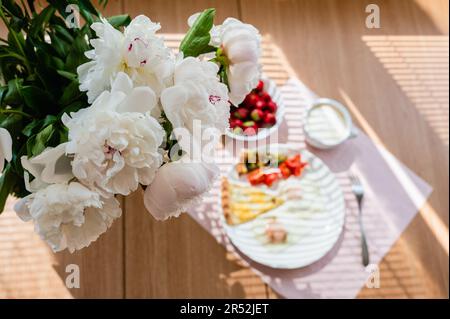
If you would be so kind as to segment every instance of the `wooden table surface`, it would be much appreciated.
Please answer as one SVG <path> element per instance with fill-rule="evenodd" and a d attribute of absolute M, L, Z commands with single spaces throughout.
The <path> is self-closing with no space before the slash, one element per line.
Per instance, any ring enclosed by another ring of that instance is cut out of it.
<path fill-rule="evenodd" d="M 217 8 L 217 22 L 230 15 L 255 25 L 278 52 L 276 58 L 283 61 L 284 70 L 268 70 L 281 79 L 295 76 L 320 95 L 341 100 L 348 105 L 356 122 L 373 139 L 384 144 L 392 153 L 434 188 L 429 200 L 381 263 L 381 289 L 361 289 L 358 298 L 449 297 L 449 237 L 448 233 L 449 211 L 449 109 L 448 0 L 400 0 L 380 1 L 368 0 L 243 0 L 221 1 L 199 0 L 111 0 L 104 15 L 127 12 L 133 16 L 144 14 L 163 25 L 162 32 L 172 34 L 186 32 L 188 15 L 208 7 Z M 19 221 L 9 206 L 0 218 L 0 298 L 47 297 L 123 298 L 218 297 L 274 298 L 279 297 L 249 269 L 241 266 L 205 231 L 187 215 L 164 223 L 154 221 L 145 210 L 138 193 L 123 200 L 124 214 L 100 240 L 80 252 L 52 254 L 33 232 L 32 225 Z M 381 29 L 369 29 L 365 27 L 366 7 L 370 3 L 378 4 L 381 11 Z M 81 273 L 81 286 L 78 290 L 65 288 L 66 268 L 68 264 L 79 264 Z"/>

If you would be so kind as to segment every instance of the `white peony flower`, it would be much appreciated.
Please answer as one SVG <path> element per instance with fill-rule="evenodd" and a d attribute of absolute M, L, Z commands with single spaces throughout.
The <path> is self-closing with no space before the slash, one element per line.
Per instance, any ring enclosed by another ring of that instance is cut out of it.
<path fill-rule="evenodd" d="M 105 90 L 110 89 L 110 83 L 118 72 L 124 72 L 128 74 L 136 85 L 150 86 L 158 96 L 170 80 L 173 70 L 173 58 L 171 52 L 164 44 L 163 39 L 157 36 L 156 31 L 160 30 L 160 25 L 151 21 L 148 17 L 141 15 L 133 19 L 123 34 L 109 24 L 106 19 L 93 23 L 91 27 L 96 33 L 98 38 L 90 40 L 94 50 L 86 52 L 86 56 L 92 60 L 78 67 L 77 71 L 79 76 L 81 91 L 87 91 L 88 98 L 90 103 Z"/>
<path fill-rule="evenodd" d="M 228 119 L 229 115 L 228 88 L 224 84 L 220 82 L 217 76 L 218 66 L 214 63 L 206 61 L 200 61 L 198 58 L 188 57 L 177 63 L 174 74 L 174 86 L 165 89 L 161 95 L 161 103 L 165 114 L 175 129 L 178 128 L 187 128 L 191 134 L 194 132 L 194 120 L 200 120 L 202 129 L 213 128 L 217 129 L 223 133 L 229 125 Z"/>
<path fill-rule="evenodd" d="M 120 73 L 113 83 L 111 92 L 104 91 L 90 107 L 71 114 L 70 118 L 66 113 L 62 118 L 63 123 L 69 128 L 69 140 L 66 151 L 74 156 L 72 163 L 73 174 L 83 183 L 101 192 L 104 197 L 110 194 L 118 194 L 127 195 L 138 188 L 139 183 L 147 186 L 153 180 L 156 170 L 162 165 L 162 156 L 159 152 L 165 133 L 162 127 L 156 119 L 149 114 L 157 108 L 154 92 L 148 87 L 142 87 L 132 88 L 132 82 L 126 74 Z"/>
<path fill-rule="evenodd" d="M 256 87 L 261 77 L 259 59 L 261 54 L 260 43 L 260 36 L 258 30 L 250 24 L 246 24 L 234 18 L 227 18 L 219 29 L 220 46 L 223 50 L 223 54 L 227 57 L 229 64 L 227 71 L 228 82 L 230 90 L 230 101 L 235 105 L 240 104 L 248 93 Z"/>
<path fill-rule="evenodd" d="M 237 19 L 233 18 L 227 18 L 222 25 L 213 26 L 210 32 L 211 39 L 209 45 L 216 47 L 221 48 L 223 54 L 226 58 L 228 64 L 227 71 L 228 83 L 230 90 L 230 101 L 235 105 L 240 104 L 248 93 L 256 87 L 261 77 L 261 67 L 259 63 L 259 59 L 261 54 L 260 41 L 261 43 L 261 37 L 258 30 L 252 25 L 243 23 Z M 189 17 L 188 24 L 191 28 L 200 13 L 197 13 Z"/>
<path fill-rule="evenodd" d="M 67 143 L 63 143 L 54 148 L 49 147 L 40 154 L 31 158 L 24 156 L 21 157 L 21 164 L 25 171 L 24 174 L 25 185 L 27 190 L 31 192 L 35 192 L 53 183 L 66 183 L 75 176 L 72 174 L 71 159 L 66 154 L 66 147 Z M 33 175 L 34 179 L 30 182 L 29 177 L 29 173 Z"/>
<path fill-rule="evenodd" d="M 181 158 L 179 161 L 167 163 L 159 169 L 152 184 L 147 187 L 144 194 L 144 203 L 147 210 L 158 220 L 164 220 L 170 217 L 177 217 L 193 205 L 199 202 L 204 194 L 212 187 L 213 183 L 219 172 L 218 168 L 215 164 L 205 163 L 184 162 Z"/>
<path fill-rule="evenodd" d="M 4 161 L 10 161 L 12 158 L 12 139 L 10 134 L 6 129 L 2 128 L 0 128 L 0 174 L 3 170 L 4 166 Z"/>
<path fill-rule="evenodd" d="M 110 227 L 113 221 L 121 216 L 121 210 L 118 202 L 114 197 L 108 198 L 102 198 L 96 193 L 77 182 L 73 182 L 69 184 L 53 184 L 36 192 L 18 201 L 14 208 L 18 216 L 24 221 L 33 221 L 35 226 L 35 230 L 40 236 L 44 240 L 48 243 L 55 252 L 67 249 L 71 252 L 88 246 Z"/>

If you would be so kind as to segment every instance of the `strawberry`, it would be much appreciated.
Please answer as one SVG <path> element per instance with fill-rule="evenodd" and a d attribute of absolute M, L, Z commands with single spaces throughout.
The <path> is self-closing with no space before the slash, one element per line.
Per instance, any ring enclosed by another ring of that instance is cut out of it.
<path fill-rule="evenodd" d="M 302 165 L 298 167 L 296 167 L 293 171 L 294 176 L 298 176 L 297 177 L 301 175 L 304 169 L 304 167 L 307 165 L 304 163 L 302 163 Z"/>
<path fill-rule="evenodd" d="M 287 168 L 286 162 L 285 164 L 284 162 L 279 165 L 279 169 L 284 179 L 288 178 L 292 173 L 291 171 L 288 166 Z"/>
<path fill-rule="evenodd" d="M 287 164 L 285 165 L 291 170 L 292 174 L 296 176 L 300 176 L 302 173 L 304 169 L 304 167 L 308 164 L 301 161 L 301 157 L 300 154 L 297 154 L 297 155 L 289 157 L 283 164 Z"/>
<path fill-rule="evenodd" d="M 247 118 L 249 114 L 249 110 L 248 110 L 244 108 L 238 108 L 233 114 L 235 118 L 243 120 Z"/>
<path fill-rule="evenodd" d="M 284 163 L 289 169 L 293 170 L 298 167 L 300 167 L 302 163 L 301 164 L 301 159 L 300 154 L 297 154 L 297 155 L 289 157 L 288 157 Z"/>
<path fill-rule="evenodd" d="M 279 178 L 279 177 L 278 173 L 271 173 L 269 174 L 265 174 L 264 183 L 266 185 L 269 187 L 271 187 L 275 181 L 276 182 Z"/>
<path fill-rule="evenodd" d="M 257 122 L 261 120 L 262 120 L 262 119 L 264 115 L 263 111 L 259 109 L 254 109 L 251 113 L 250 115 L 253 120 Z"/>
<path fill-rule="evenodd" d="M 270 113 L 267 113 L 264 115 L 263 122 L 268 125 L 272 125 L 273 126 L 276 122 L 276 118 L 274 114 Z"/>
<path fill-rule="evenodd" d="M 247 175 L 247 178 L 250 184 L 253 185 L 257 185 L 265 181 L 265 175 L 261 169 L 257 169 L 252 171 Z"/>

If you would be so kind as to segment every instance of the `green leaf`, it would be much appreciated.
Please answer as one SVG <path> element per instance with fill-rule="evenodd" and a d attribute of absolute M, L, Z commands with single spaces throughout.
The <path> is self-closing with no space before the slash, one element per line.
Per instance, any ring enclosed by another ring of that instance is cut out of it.
<path fill-rule="evenodd" d="M 90 26 L 94 21 L 94 20 L 91 15 L 98 17 L 99 15 L 98 11 L 97 10 L 92 4 L 90 0 L 78 0 L 77 5 L 78 3 L 79 7 L 80 13 Z"/>
<path fill-rule="evenodd" d="M 21 79 L 16 78 L 11 80 L 8 83 L 8 90 L 5 95 L 4 98 L 4 102 L 9 105 L 17 105 L 22 103 L 21 88 L 23 80 Z"/>
<path fill-rule="evenodd" d="M 49 142 L 53 135 L 55 131 L 53 124 L 50 124 L 41 131 L 35 136 L 34 141 L 32 145 L 30 145 L 31 149 L 31 156 L 36 156 L 40 154 L 49 144 Z M 27 149 L 29 148 L 27 142 Z"/>
<path fill-rule="evenodd" d="M 8 0 L 4 0 L 0 2 L 1 5 L 5 7 L 7 11 L 11 13 L 12 15 L 17 17 L 24 18 L 24 15 L 20 6 L 15 3 L 15 1 Z"/>
<path fill-rule="evenodd" d="M 64 143 L 68 141 L 68 128 L 64 126 L 62 126 L 59 130 L 59 140 L 58 144 Z"/>
<path fill-rule="evenodd" d="M 67 54 L 65 43 L 58 38 L 54 33 L 50 33 L 51 45 L 51 47 L 52 45 L 59 56 L 60 57 L 64 58 Z M 63 66 L 64 64 L 61 60 L 62 64 Z"/>
<path fill-rule="evenodd" d="M 40 129 L 56 122 L 57 122 L 58 118 L 56 116 L 52 115 L 48 115 L 43 119 L 35 119 L 31 122 L 22 130 L 22 134 L 23 134 L 28 137 L 29 137 L 39 132 Z"/>
<path fill-rule="evenodd" d="M 210 31 L 212 27 L 215 14 L 215 9 L 211 8 L 203 11 L 194 23 L 183 39 L 180 45 L 180 51 L 182 51 L 185 57 L 191 56 L 196 57 L 202 54 L 215 51 L 217 49 L 209 45 L 210 39 Z"/>
<path fill-rule="evenodd" d="M 8 35 L 8 41 L 11 47 L 23 54 L 23 49 L 25 45 L 25 40 L 24 35 L 20 32 L 15 31 L 11 29 L 10 28 Z"/>
<path fill-rule="evenodd" d="M 2 127 L 6 129 L 10 132 L 11 136 L 16 136 L 21 133 L 20 132 L 22 128 L 22 124 L 21 123 L 22 119 L 22 115 L 16 114 L 9 114 L 5 117 L 0 119 L 0 127 Z"/>
<path fill-rule="evenodd" d="M 74 81 L 68 85 L 65 89 L 63 94 L 57 103 L 64 107 L 72 102 L 77 99 L 84 94 L 84 93 L 79 90 L 79 85 L 78 81 Z"/>
<path fill-rule="evenodd" d="M 129 15 L 117 15 L 115 16 L 109 17 L 107 20 L 113 27 L 118 28 L 122 27 L 123 26 L 127 26 L 131 21 L 131 19 Z"/>
<path fill-rule="evenodd" d="M 49 22 L 50 19 L 54 14 L 56 10 L 53 6 L 48 6 L 44 9 L 33 19 L 32 20 L 28 35 L 32 38 L 36 38 L 39 34 L 43 34 L 44 29 L 45 25 Z"/>
<path fill-rule="evenodd" d="M 74 41 L 69 51 L 69 54 L 66 60 L 64 70 L 75 73 L 78 66 L 88 61 L 87 57 L 83 54 L 88 50 L 89 50 L 89 46 L 84 36 L 85 35 L 80 34 Z"/>
<path fill-rule="evenodd" d="M 27 125 L 22 131 L 22 132 L 25 136 L 30 137 L 37 129 L 42 124 L 42 120 L 35 119 Z"/>
<path fill-rule="evenodd" d="M 70 72 L 62 70 L 57 70 L 57 73 L 63 77 L 72 81 L 77 81 L 77 74 Z"/>
<path fill-rule="evenodd" d="M 40 87 L 44 87 L 46 91 L 54 96 L 58 96 L 61 95 L 64 89 L 65 83 L 61 77 L 54 68 L 51 64 L 55 57 L 50 57 L 41 49 L 37 50 L 38 62 L 36 66 L 36 75 L 38 80 L 36 84 Z M 60 85 L 55 85 L 55 83 L 60 83 Z"/>
<path fill-rule="evenodd" d="M 55 104 L 50 94 L 43 90 L 37 87 L 33 86 L 24 86 L 21 91 L 26 106 L 33 110 L 38 114 L 43 114 L 53 112 L 55 111 Z"/>
<path fill-rule="evenodd" d="M 104 9 L 108 3 L 108 0 L 99 0 L 99 5 L 103 7 Z"/>
<path fill-rule="evenodd" d="M 0 108 L 2 105 L 3 101 L 3 97 L 5 93 L 6 92 L 8 91 L 8 87 L 7 86 L 3 86 L 1 87 L 0 88 Z"/>
<path fill-rule="evenodd" d="M 97 10 L 92 4 L 90 0 L 80 0 L 78 1 L 80 8 L 85 10 L 91 14 L 96 16 L 100 15 L 99 14 Z"/>
<path fill-rule="evenodd" d="M 18 175 L 21 176 L 23 176 L 23 167 L 22 167 L 20 158 L 24 155 L 26 155 L 26 149 L 25 144 L 23 144 L 20 150 L 15 153 L 12 158 L 10 162 L 12 171 Z"/>
<path fill-rule="evenodd" d="M 89 106 L 87 102 L 88 101 L 77 100 L 66 107 L 60 112 L 60 116 L 61 115 L 65 113 L 69 114 L 73 112 L 76 112 L 81 109 Z"/>
<path fill-rule="evenodd" d="M 10 163 L 8 163 L 0 177 L 0 213 L 2 213 L 4 208 L 5 203 L 8 196 L 14 185 L 15 181 L 14 176 L 11 170 L 11 166 Z"/>
<path fill-rule="evenodd" d="M 68 32 L 66 28 L 60 25 L 54 25 L 53 27 L 57 35 L 58 35 L 67 42 L 71 44 L 74 40 L 73 36 Z"/>

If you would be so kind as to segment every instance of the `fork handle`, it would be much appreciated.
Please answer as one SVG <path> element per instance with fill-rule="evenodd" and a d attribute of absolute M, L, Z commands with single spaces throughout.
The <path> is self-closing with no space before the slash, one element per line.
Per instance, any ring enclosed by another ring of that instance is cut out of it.
<path fill-rule="evenodd" d="M 369 253 L 363 224 L 362 217 L 362 200 L 358 200 L 359 216 L 359 221 L 361 236 L 362 259 L 362 262 L 365 267 L 369 264 Z"/>

